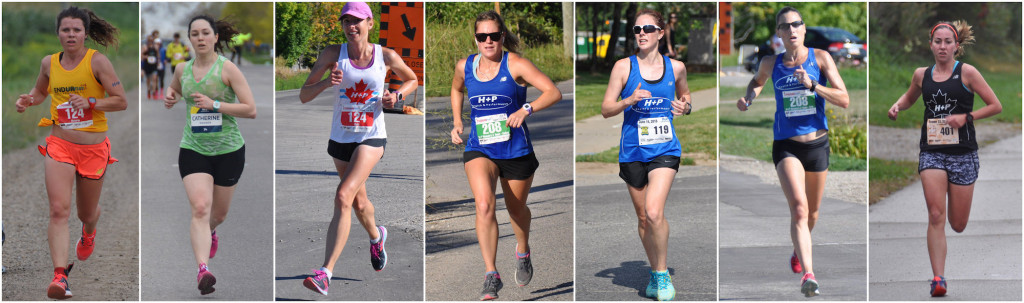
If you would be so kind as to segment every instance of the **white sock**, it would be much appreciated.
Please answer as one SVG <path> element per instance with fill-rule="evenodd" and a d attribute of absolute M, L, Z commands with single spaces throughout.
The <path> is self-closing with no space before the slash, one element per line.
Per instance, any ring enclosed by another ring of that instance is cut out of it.
<path fill-rule="evenodd" d="M 320 270 L 326 273 L 327 277 L 328 275 L 328 279 L 329 281 L 332 277 L 332 272 L 325 267 L 321 267 Z"/>

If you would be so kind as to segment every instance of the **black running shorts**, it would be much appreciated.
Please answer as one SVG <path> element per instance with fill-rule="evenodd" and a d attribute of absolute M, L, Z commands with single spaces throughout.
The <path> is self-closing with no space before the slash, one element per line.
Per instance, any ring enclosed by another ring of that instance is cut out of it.
<path fill-rule="evenodd" d="M 828 135 L 805 143 L 787 139 L 783 140 L 777 140 L 773 141 L 772 154 L 773 161 L 776 167 L 785 157 L 794 157 L 798 159 L 806 172 L 822 172 L 827 170 L 829 165 L 830 151 Z"/>
<path fill-rule="evenodd" d="M 386 150 L 386 138 L 380 138 L 376 139 L 367 139 L 361 142 L 341 143 L 331 140 L 329 140 L 327 153 L 334 158 L 346 162 L 350 162 L 353 154 L 359 145 L 367 145 L 373 147 L 384 147 Z M 383 156 L 382 152 L 381 159 Z"/>
<path fill-rule="evenodd" d="M 467 163 L 472 160 L 478 158 L 486 158 L 496 164 L 499 169 L 499 177 L 510 180 L 524 180 L 529 178 L 534 175 L 535 171 L 539 168 L 539 162 L 533 152 L 521 157 L 510 159 L 492 159 L 486 156 L 483 152 L 475 151 L 468 151 L 463 153 L 463 162 Z"/>
<path fill-rule="evenodd" d="M 655 158 L 648 162 L 643 162 L 639 161 L 633 162 L 619 162 L 620 170 L 619 176 L 630 186 L 636 188 L 644 188 L 648 183 L 648 174 L 655 169 L 660 168 L 671 168 L 678 171 L 681 157 L 669 155 L 663 155 Z"/>
<path fill-rule="evenodd" d="M 245 163 L 245 145 L 235 151 L 225 154 L 213 156 L 206 156 L 192 150 L 184 148 L 180 148 L 178 161 L 180 174 L 182 178 L 193 173 L 204 173 L 213 176 L 215 185 L 227 187 L 234 186 L 238 181 L 243 171 Z"/>

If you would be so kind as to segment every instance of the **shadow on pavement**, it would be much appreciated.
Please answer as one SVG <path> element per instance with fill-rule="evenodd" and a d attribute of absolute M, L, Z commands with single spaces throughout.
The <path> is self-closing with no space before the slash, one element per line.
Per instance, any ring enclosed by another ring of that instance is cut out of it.
<path fill-rule="evenodd" d="M 336 176 L 339 174 L 335 171 L 319 171 L 297 170 L 276 170 L 274 174 L 287 175 L 315 175 Z M 368 178 L 373 178 L 394 179 L 398 180 L 421 181 L 424 179 L 418 176 L 412 175 L 390 174 L 371 173 Z"/>
<path fill-rule="evenodd" d="M 574 291 L 573 287 L 574 283 L 571 281 L 565 282 L 550 288 L 539 289 L 532 292 L 531 293 L 535 294 L 545 292 L 554 291 L 549 293 L 536 297 L 526 299 L 523 301 L 537 301 L 544 298 L 558 295 L 563 294 L 571 293 Z"/>
<path fill-rule="evenodd" d="M 644 292 L 646 288 L 649 277 L 644 275 L 644 273 L 650 273 L 651 267 L 644 261 L 626 261 L 621 263 L 619 267 L 606 269 L 598 272 L 594 276 L 601 278 L 611 278 L 613 284 L 636 289 L 638 296 L 646 298 Z M 674 268 L 667 268 L 671 276 L 675 274 Z"/>
<path fill-rule="evenodd" d="M 467 199 L 445 202 L 432 203 L 426 204 L 425 212 L 429 215 L 448 211 L 461 206 L 464 204 L 473 204 L 475 200 L 472 198 Z M 569 187 L 573 186 L 573 180 L 560 181 L 560 182 L 531 187 L 530 192 L 531 194 L 547 190 L 565 187 Z M 496 200 L 503 199 L 504 195 L 502 194 L 496 194 Z"/>

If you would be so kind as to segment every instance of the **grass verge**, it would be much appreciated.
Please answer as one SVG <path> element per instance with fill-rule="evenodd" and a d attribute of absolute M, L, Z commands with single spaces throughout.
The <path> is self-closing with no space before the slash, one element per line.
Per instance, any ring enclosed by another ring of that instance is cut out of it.
<path fill-rule="evenodd" d="M 908 161 L 886 160 L 875 158 L 869 158 L 870 169 L 869 172 L 869 203 L 873 204 L 890 195 L 894 192 L 905 187 L 919 178 L 917 171 L 918 163 L 914 161 Z"/>

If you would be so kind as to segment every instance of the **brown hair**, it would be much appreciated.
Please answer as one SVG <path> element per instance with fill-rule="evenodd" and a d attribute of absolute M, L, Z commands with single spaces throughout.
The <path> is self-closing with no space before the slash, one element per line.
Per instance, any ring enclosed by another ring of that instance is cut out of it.
<path fill-rule="evenodd" d="M 188 33 L 191 33 L 191 24 L 197 20 L 204 20 L 210 24 L 214 34 L 218 35 L 218 39 L 214 46 L 215 51 L 220 52 L 225 45 L 229 44 L 232 38 L 240 32 L 229 22 L 226 19 L 216 20 L 212 17 L 204 14 L 193 17 L 188 24 Z"/>
<path fill-rule="evenodd" d="M 72 18 L 82 20 L 88 38 L 105 47 L 112 45 L 116 47 L 118 43 L 119 30 L 111 24 L 98 16 L 92 11 L 88 9 L 80 8 L 72 6 L 65 9 L 58 14 L 56 22 L 57 27 L 57 31 L 59 31 L 61 21 L 65 18 Z"/>
<path fill-rule="evenodd" d="M 518 38 L 508 30 L 502 17 L 494 10 L 479 13 L 474 24 L 474 31 L 476 30 L 479 23 L 483 21 L 492 21 L 496 22 L 503 36 L 503 40 L 502 44 L 505 49 L 513 53 L 519 53 L 519 46 L 520 42 Z"/>
<path fill-rule="evenodd" d="M 635 20 L 644 15 L 648 15 L 652 16 L 655 20 L 656 25 L 664 30 L 666 26 L 663 16 L 658 12 L 654 10 L 650 9 L 642 9 L 637 12 L 634 18 L 634 25 L 637 25 Z M 667 43 L 667 35 L 662 37 L 662 38 L 658 40 L 659 46 L 663 45 Z M 634 53 L 639 53 L 639 48 L 637 48 Z"/>
<path fill-rule="evenodd" d="M 947 28 L 952 30 L 956 41 L 958 45 L 957 49 L 954 55 L 955 58 L 961 57 L 965 52 L 965 46 L 971 45 L 975 42 L 975 38 L 973 34 L 972 26 L 963 20 L 951 21 L 953 22 L 945 21 L 941 21 L 935 24 L 930 31 L 929 37 L 933 39 L 935 30 L 942 28 Z"/>

